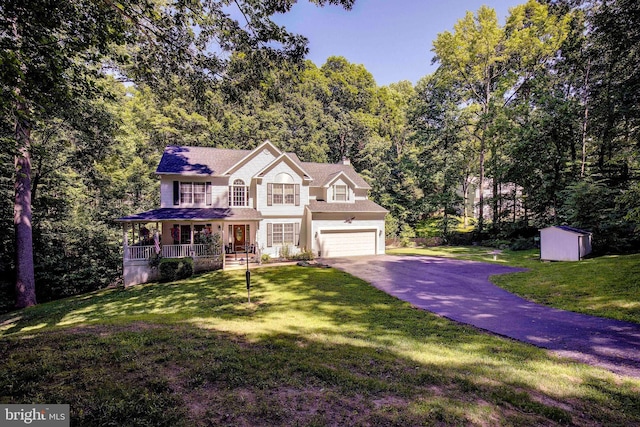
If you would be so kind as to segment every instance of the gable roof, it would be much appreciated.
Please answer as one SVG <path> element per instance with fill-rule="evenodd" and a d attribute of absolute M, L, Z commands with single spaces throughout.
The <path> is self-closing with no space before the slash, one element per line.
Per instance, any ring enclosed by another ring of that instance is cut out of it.
<path fill-rule="evenodd" d="M 303 178 L 305 180 L 311 181 L 312 177 L 305 171 L 301 165 L 301 163 L 294 153 L 295 158 L 287 153 L 283 153 L 266 166 L 260 171 L 254 177 L 262 178 L 265 174 L 279 163 L 283 161 L 298 172 Z M 295 160 L 298 159 L 298 161 Z"/>
<path fill-rule="evenodd" d="M 272 143 L 266 141 L 253 150 L 227 149 L 208 147 L 182 146 L 167 146 L 156 170 L 156 174 L 171 174 L 197 176 L 225 176 L 253 155 L 266 148 L 278 150 Z M 276 156 L 278 160 L 284 155 L 306 175 L 311 179 L 310 185 L 320 187 L 328 185 L 333 179 L 343 173 L 357 188 L 370 189 L 369 185 L 355 170 L 352 165 L 308 162 L 302 162 L 295 153 L 286 152 L 280 156 Z"/>
<path fill-rule="evenodd" d="M 312 176 L 313 180 L 310 185 L 317 187 L 321 187 L 327 185 L 335 178 L 342 173 L 358 188 L 369 189 L 371 188 L 367 182 L 359 175 L 351 165 L 345 165 L 341 163 L 337 164 L 311 163 L 309 162 L 301 162 L 304 169 Z"/>
<path fill-rule="evenodd" d="M 280 150 L 272 144 L 268 139 L 263 142 L 254 149 L 246 152 L 246 155 L 238 161 L 223 172 L 223 175 L 229 175 L 239 169 L 240 167 L 248 162 L 262 151 L 267 150 L 277 158 L 282 154 Z"/>

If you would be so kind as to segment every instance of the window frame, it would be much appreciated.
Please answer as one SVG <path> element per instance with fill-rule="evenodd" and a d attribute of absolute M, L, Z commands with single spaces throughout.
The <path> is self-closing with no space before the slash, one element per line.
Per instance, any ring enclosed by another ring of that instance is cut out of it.
<path fill-rule="evenodd" d="M 180 184 L 180 205 L 193 204 L 193 182 L 181 181 Z M 188 190 L 187 191 L 186 186 L 189 186 Z M 188 201 L 187 199 L 188 196 Z"/>
<path fill-rule="evenodd" d="M 349 200 L 349 189 L 347 185 L 345 184 L 334 184 L 333 187 L 333 201 L 342 202 L 350 201 Z M 341 189 L 345 192 L 342 192 L 338 193 L 337 189 Z"/>
<path fill-rule="evenodd" d="M 242 179 L 235 179 L 232 184 L 229 188 L 229 207 L 249 207 L 249 188 Z"/>
<path fill-rule="evenodd" d="M 286 222 L 282 223 L 267 223 L 267 247 L 273 247 L 289 245 L 295 246 L 297 247 L 299 242 L 300 224 L 295 222 Z"/>
<path fill-rule="evenodd" d="M 205 182 L 192 182 L 192 196 L 193 204 L 200 205 L 204 205 L 206 201 L 206 187 L 207 187 Z M 198 191 L 195 190 L 198 188 Z"/>
<path fill-rule="evenodd" d="M 290 183 L 268 183 L 268 205 L 287 206 L 299 206 L 300 190 L 300 184 Z"/>

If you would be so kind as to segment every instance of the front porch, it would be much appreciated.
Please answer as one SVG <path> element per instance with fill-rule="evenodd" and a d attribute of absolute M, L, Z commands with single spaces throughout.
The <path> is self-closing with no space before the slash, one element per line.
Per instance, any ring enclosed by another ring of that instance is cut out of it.
<path fill-rule="evenodd" d="M 256 241 L 256 237 L 260 222 L 254 209 L 239 213 L 234 211 L 214 209 L 172 210 L 161 209 L 118 219 L 123 223 L 123 273 L 125 287 L 159 279 L 158 261 L 162 258 L 194 258 L 194 272 L 224 269 L 233 265 L 237 266 L 247 262 L 255 263 L 260 261 L 259 246 Z M 172 217 L 167 217 L 170 212 Z"/>

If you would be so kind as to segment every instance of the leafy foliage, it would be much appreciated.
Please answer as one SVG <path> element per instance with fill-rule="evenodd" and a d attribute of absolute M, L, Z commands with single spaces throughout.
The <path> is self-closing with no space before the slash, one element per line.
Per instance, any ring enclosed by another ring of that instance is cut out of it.
<path fill-rule="evenodd" d="M 186 258 L 165 258 L 160 261 L 159 268 L 161 279 L 164 282 L 168 282 L 191 277 L 193 273 L 193 259 L 188 257 Z"/>
<path fill-rule="evenodd" d="M 449 241 L 508 240 L 525 247 L 539 226 L 567 224 L 592 230 L 598 252 L 626 252 L 640 249 L 639 76 L 638 3 L 630 0 L 579 2 L 530 2 L 512 9 L 504 25 L 499 25 L 494 11 L 486 6 L 461 18 L 452 31 L 441 33 L 434 44 L 439 69 L 413 86 L 407 80 L 380 88 L 365 68 L 336 55 L 320 66 L 304 60 L 305 37 L 290 34 L 272 23 L 270 15 L 288 11 L 295 2 L 224 1 L 163 3 L 132 0 L 117 2 L 79 2 L 74 0 L 55 5 L 39 0 L 17 2 L 0 0 L 0 91 L 0 226 L 9 231 L 13 226 L 14 162 L 24 141 L 16 139 L 16 123 L 29 130 L 29 153 L 32 166 L 32 223 L 35 284 L 41 302 L 118 283 L 121 272 L 121 231 L 112 219 L 159 206 L 159 190 L 155 169 L 165 145 L 174 144 L 250 149 L 267 139 L 304 161 L 337 162 L 346 156 L 372 187 L 370 197 L 388 210 L 385 237 L 409 239 L 429 226 L 429 234 Z M 10 309 L 16 275 L 16 234 L 7 232 L 0 236 L 0 306 Z M 352 6 L 353 0 L 332 0 L 313 3 Z M 480 186 L 488 195 L 480 201 L 473 196 Z M 477 233 L 460 233 L 474 225 Z"/>

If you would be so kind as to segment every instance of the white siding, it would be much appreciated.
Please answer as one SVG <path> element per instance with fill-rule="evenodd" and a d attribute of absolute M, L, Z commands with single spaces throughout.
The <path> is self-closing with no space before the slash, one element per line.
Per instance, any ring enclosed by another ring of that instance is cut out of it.
<path fill-rule="evenodd" d="M 169 175 L 162 175 L 160 189 L 160 208 L 186 207 L 227 207 L 227 178 L 223 177 L 201 177 L 191 176 Z M 211 206 L 205 204 L 173 205 L 173 181 L 186 182 L 211 182 L 212 200 Z"/>
<path fill-rule="evenodd" d="M 275 224 L 273 223 L 281 224 L 294 223 L 294 234 L 295 232 L 295 224 L 298 224 L 300 232 L 302 232 L 303 225 L 302 224 L 302 219 L 280 219 L 274 218 L 272 219 L 263 219 L 260 223 L 260 228 L 258 231 L 257 236 L 258 246 L 262 254 L 267 254 L 272 257 L 278 257 L 280 254 L 280 250 L 283 245 L 273 245 L 270 247 L 267 246 L 268 240 L 267 236 L 268 224 Z M 291 252 L 293 254 L 299 253 L 301 249 L 300 247 L 294 244 L 295 245 L 288 245 Z"/>
<path fill-rule="evenodd" d="M 249 205 L 251 207 L 256 207 L 255 191 L 252 185 L 252 178 L 276 158 L 269 150 L 265 148 L 258 153 L 248 162 L 244 164 L 230 175 L 228 183 L 233 183 L 235 179 L 240 179 L 244 181 L 245 185 L 250 186 Z M 228 191 L 228 188 L 225 188 L 225 195 Z M 228 206 L 228 199 L 225 203 L 225 206 Z"/>
<path fill-rule="evenodd" d="M 263 178 L 260 185 L 257 186 L 257 197 L 258 201 L 257 208 L 264 216 L 270 216 L 289 217 L 294 216 L 301 219 L 304 212 L 304 208 L 309 202 L 309 189 L 308 185 L 304 183 L 302 177 L 283 160 L 266 173 Z M 267 206 L 267 184 L 275 182 L 275 177 L 280 173 L 286 173 L 292 176 L 295 184 L 300 184 L 300 202 L 299 206 L 291 205 L 277 205 Z"/>

